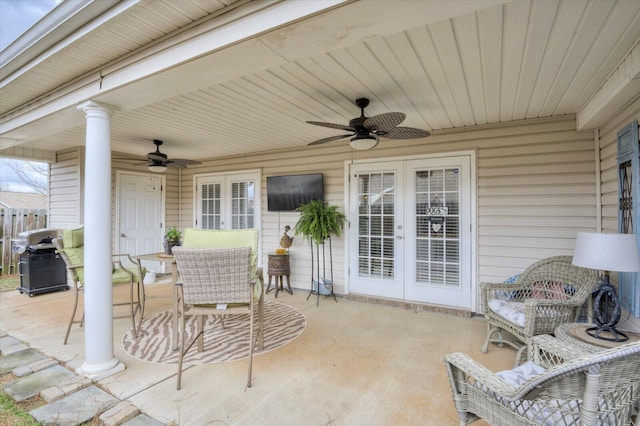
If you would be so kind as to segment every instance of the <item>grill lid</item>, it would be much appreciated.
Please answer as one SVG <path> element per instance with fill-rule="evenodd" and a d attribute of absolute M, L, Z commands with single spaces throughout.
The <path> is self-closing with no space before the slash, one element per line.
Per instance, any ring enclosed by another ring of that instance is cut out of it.
<path fill-rule="evenodd" d="M 20 254 L 27 250 L 31 252 L 38 250 L 50 249 L 55 247 L 54 246 L 51 240 L 62 235 L 62 230 L 56 229 L 43 228 L 19 233 L 15 239 L 12 239 L 12 252 L 15 253 Z"/>

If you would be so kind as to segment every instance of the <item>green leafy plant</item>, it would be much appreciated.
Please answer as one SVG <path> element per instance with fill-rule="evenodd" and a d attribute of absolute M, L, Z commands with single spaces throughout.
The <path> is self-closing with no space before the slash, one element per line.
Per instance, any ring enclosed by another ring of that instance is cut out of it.
<path fill-rule="evenodd" d="M 176 242 L 180 241 L 182 234 L 175 226 L 171 228 L 166 232 L 165 237 L 166 241 L 171 242 Z"/>
<path fill-rule="evenodd" d="M 294 231 L 296 235 L 302 235 L 304 240 L 308 238 L 317 244 L 322 244 L 332 233 L 337 236 L 341 236 L 343 230 L 346 217 L 343 213 L 338 211 L 338 206 L 334 205 L 330 205 L 326 202 L 321 200 L 314 200 L 306 204 L 300 206 L 296 210 L 300 212 L 300 217 L 295 226 Z"/>

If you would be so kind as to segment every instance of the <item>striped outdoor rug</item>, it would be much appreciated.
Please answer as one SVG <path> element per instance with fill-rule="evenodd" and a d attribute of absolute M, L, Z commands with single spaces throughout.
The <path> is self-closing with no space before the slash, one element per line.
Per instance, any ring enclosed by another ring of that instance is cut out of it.
<path fill-rule="evenodd" d="M 223 329 L 219 318 L 211 316 L 205 320 L 204 351 L 199 353 L 195 344 L 183 359 L 185 364 L 196 364 L 219 363 L 247 358 L 249 351 L 249 338 L 248 315 L 236 315 L 226 317 Z M 178 352 L 171 349 L 172 313 L 168 310 L 143 321 L 139 338 L 134 338 L 131 331 L 124 333 L 121 343 L 124 351 L 135 358 L 148 362 L 166 364 L 178 364 Z M 279 348 L 290 342 L 302 333 L 306 326 L 306 318 L 300 310 L 291 306 L 276 302 L 264 302 L 265 311 L 264 322 L 265 332 L 263 350 L 255 349 L 254 356 Z M 186 333 L 188 341 L 195 335 L 196 325 L 195 316 L 187 316 Z"/>

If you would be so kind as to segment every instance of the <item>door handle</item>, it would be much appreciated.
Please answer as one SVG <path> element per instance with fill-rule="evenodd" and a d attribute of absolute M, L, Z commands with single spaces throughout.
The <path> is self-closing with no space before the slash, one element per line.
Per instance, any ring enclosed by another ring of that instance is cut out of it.
<path fill-rule="evenodd" d="M 395 237 L 397 238 L 396 239 L 400 240 L 403 239 L 403 236 L 399 235 Z"/>
<path fill-rule="evenodd" d="M 126 234 L 122 233 L 120 235 L 121 238 L 125 238 L 126 236 Z"/>

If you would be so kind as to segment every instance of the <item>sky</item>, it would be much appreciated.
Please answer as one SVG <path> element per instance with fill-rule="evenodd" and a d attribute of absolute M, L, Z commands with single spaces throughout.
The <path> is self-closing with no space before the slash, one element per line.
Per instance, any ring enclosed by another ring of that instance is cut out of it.
<path fill-rule="evenodd" d="M 0 51 L 6 47 L 56 6 L 62 0 L 0 0 Z"/>
<path fill-rule="evenodd" d="M 22 180 L 8 164 L 11 162 L 15 162 L 19 164 L 23 164 L 28 162 L 19 162 L 15 160 L 0 158 L 0 191 L 19 192 L 36 192 L 32 186 Z M 38 182 L 46 187 L 47 181 L 47 177 L 33 173 L 31 173 L 31 178 Z"/>
<path fill-rule="evenodd" d="M 61 2 L 61 0 L 0 0 L 0 51 L 4 50 L 7 46 Z M 7 166 L 8 159 L 0 159 L 0 189 L 18 192 L 30 192 L 33 190 L 19 178 L 15 173 L 12 168 Z"/>

